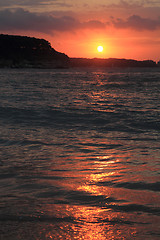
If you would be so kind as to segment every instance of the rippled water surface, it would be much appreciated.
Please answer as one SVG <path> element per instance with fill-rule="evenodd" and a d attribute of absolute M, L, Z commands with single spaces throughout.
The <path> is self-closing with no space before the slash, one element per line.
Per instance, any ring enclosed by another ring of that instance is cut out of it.
<path fill-rule="evenodd" d="M 0 70 L 0 209 L 0 239 L 5 240 L 41 240 L 52 239 L 57 240 L 82 239 L 86 240 L 125 239 L 150 239 L 156 240 L 160 239 L 160 163 L 159 159 L 160 155 L 160 124 L 159 120 L 160 104 L 160 72 L 154 70 L 115 71 L 109 72 L 104 69 L 26 70 Z"/>

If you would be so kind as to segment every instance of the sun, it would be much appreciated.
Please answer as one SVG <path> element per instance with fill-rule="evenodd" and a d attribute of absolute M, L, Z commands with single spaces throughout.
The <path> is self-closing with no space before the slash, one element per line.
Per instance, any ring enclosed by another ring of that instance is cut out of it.
<path fill-rule="evenodd" d="M 103 46 L 98 46 L 97 48 L 98 52 L 103 52 Z"/>

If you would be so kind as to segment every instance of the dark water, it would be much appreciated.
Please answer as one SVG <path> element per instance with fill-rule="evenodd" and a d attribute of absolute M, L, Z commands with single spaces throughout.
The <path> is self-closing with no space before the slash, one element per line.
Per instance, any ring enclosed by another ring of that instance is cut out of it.
<path fill-rule="evenodd" d="M 159 119 L 160 105 L 160 72 L 151 70 L 117 71 L 110 72 L 103 69 L 85 69 L 74 70 L 69 69 L 65 70 L 0 70 L 0 204 L 0 240 L 11 240 L 68 239 L 83 239 L 87 240 L 96 239 L 100 240 L 109 239 L 160 239 L 160 160 L 160 123 Z"/>

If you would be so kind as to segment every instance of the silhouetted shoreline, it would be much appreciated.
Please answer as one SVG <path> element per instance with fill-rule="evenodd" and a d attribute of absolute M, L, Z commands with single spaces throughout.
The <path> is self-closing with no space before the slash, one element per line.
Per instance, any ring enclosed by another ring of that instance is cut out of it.
<path fill-rule="evenodd" d="M 25 36 L 8 35 L 2 34 L 0 36 L 0 50 L 1 48 L 0 57 L 0 68 L 52 68 L 62 68 L 93 67 L 116 68 L 160 68 L 160 60 L 157 64 L 154 60 L 147 60 L 139 61 L 131 59 L 125 59 L 111 58 L 105 59 L 95 58 L 91 59 L 87 58 L 69 58 L 66 54 L 58 52 L 53 48 L 49 42 L 43 39 L 33 38 Z"/>
<path fill-rule="evenodd" d="M 155 68 L 160 67 L 160 62 L 156 63 L 155 61 L 151 60 L 147 60 L 139 61 L 131 59 L 125 59 L 111 58 L 105 59 L 95 58 L 91 59 L 81 58 L 70 58 L 70 66 L 73 67 L 97 67 L 114 68 Z"/>

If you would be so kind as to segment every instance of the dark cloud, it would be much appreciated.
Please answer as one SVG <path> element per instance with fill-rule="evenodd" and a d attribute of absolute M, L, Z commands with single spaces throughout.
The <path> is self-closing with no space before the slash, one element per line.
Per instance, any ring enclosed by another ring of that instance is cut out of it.
<path fill-rule="evenodd" d="M 46 33 L 51 33 L 55 31 L 74 31 L 78 29 L 87 28 L 93 28 L 95 29 L 104 27 L 106 26 L 102 23 L 98 21 L 94 21 L 82 22 L 82 23 L 73 17 L 67 16 L 63 16 L 58 18 L 51 15 L 44 14 L 32 13 L 23 9 L 19 8 L 20 9 L 12 10 L 4 10 L 0 11 L 0 30 L 2 31 L 15 30 L 19 30 L 34 31 Z"/>
<path fill-rule="evenodd" d="M 31 13 L 22 9 L 18 9 L 16 10 L 6 10 L 0 11 L 0 30 L 31 30 L 43 32 L 49 32 L 51 27 L 51 22 L 50 17 L 44 16 L 40 16 L 33 13 Z M 46 29 L 45 27 L 46 25 Z"/>
<path fill-rule="evenodd" d="M 131 0 L 129 1 L 121 0 L 117 3 L 113 3 L 102 5 L 100 5 L 104 8 L 109 9 L 113 9 L 111 10 L 116 9 L 122 9 L 126 10 L 133 9 L 131 10 L 135 9 L 140 8 L 144 6 L 144 2 L 142 1 L 143 2 L 139 1 L 134 1 L 136 0 L 132 1 Z"/>
<path fill-rule="evenodd" d="M 139 31 L 146 30 L 153 31 L 159 28 L 160 28 L 160 19 L 155 20 L 148 18 L 143 18 L 137 15 L 133 15 L 125 20 L 121 19 L 113 20 L 113 25 L 117 28 L 130 28 Z"/>
<path fill-rule="evenodd" d="M 13 6 L 21 7 L 25 7 L 25 6 L 27 7 L 38 6 L 36 7 L 41 6 L 52 6 L 54 5 L 66 7 L 70 7 L 73 5 L 68 4 L 63 1 L 57 0 L 11 0 L 13 1 L 9 0 L 4 0 L 6 1 L 0 0 L 0 6 L 3 7 L 15 7 Z"/>
<path fill-rule="evenodd" d="M 56 31 L 62 32 L 69 31 L 75 31 L 81 29 L 102 29 L 106 30 L 106 26 L 110 26 L 108 22 L 102 22 L 97 20 L 93 20 L 81 22 L 75 17 L 67 16 L 56 16 L 49 14 L 45 13 L 41 14 L 27 11 L 21 8 L 13 10 L 6 9 L 0 11 L 0 31 L 22 31 L 20 30 L 27 31 L 35 31 L 43 33 L 51 34 Z M 126 19 L 127 20 L 111 18 L 110 20 L 110 24 L 112 23 L 115 28 L 130 28 L 138 31 L 145 30 L 153 31 L 160 28 L 160 18 L 156 20 L 151 19 L 147 18 L 143 18 L 137 15 L 133 15 Z"/>
<path fill-rule="evenodd" d="M 44 4 L 45 1 L 41 0 L 33 0 L 35 1 L 27 0 L 11 0 L 13 1 L 9 0 L 4 0 L 6 1 L 0 0 L 0 6 L 2 7 L 6 7 L 21 6 L 26 6 L 31 5 L 31 6 L 39 4 L 37 5 L 41 5 Z"/>
<path fill-rule="evenodd" d="M 160 6 L 160 4 L 159 0 L 155 1 L 151 0 L 118 0 L 120 1 L 116 3 L 112 3 L 104 5 L 104 7 L 115 9 L 132 9 L 143 8 L 151 6 L 153 7 L 154 6 Z"/>
<path fill-rule="evenodd" d="M 81 25 L 85 28 L 89 28 L 91 29 L 94 28 L 92 29 L 98 28 L 96 29 L 101 29 L 105 28 L 106 25 L 103 23 L 97 20 L 90 20 L 92 21 L 85 22 Z"/>

